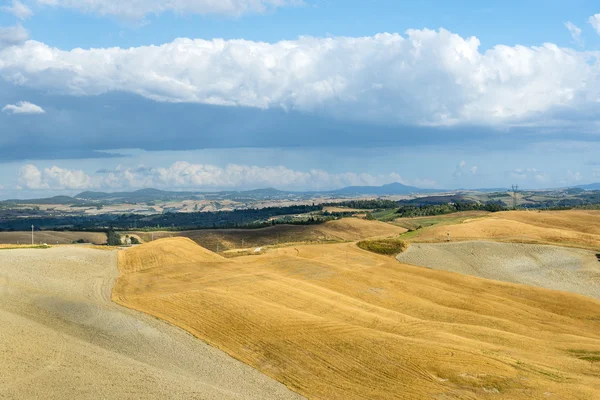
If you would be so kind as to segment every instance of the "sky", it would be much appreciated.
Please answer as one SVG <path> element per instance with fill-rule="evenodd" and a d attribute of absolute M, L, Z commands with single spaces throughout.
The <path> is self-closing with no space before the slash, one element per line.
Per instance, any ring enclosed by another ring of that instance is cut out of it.
<path fill-rule="evenodd" d="M 600 4 L 588 0 L 501 1 L 271 0 L 0 0 L 0 199 L 41 197 L 87 191 L 121 191 L 151 187 L 172 190 L 223 190 L 273 187 L 288 190 L 322 190 L 354 185 L 379 185 L 394 182 L 425 188 L 506 188 L 516 184 L 525 189 L 572 186 L 600 181 Z"/>

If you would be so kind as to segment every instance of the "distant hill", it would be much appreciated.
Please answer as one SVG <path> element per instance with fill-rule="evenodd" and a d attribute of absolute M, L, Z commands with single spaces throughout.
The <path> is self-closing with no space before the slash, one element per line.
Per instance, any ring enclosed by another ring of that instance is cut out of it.
<path fill-rule="evenodd" d="M 408 200 L 403 200 L 399 201 L 399 204 L 404 205 L 420 206 L 425 205 L 431 205 L 452 203 L 465 202 L 469 202 L 473 203 L 478 201 L 461 194 L 456 194 L 454 195 L 450 195 L 430 196 L 424 197 Z"/>
<path fill-rule="evenodd" d="M 69 196 L 55 196 L 55 197 L 36 199 L 11 199 L 4 201 L 0 202 L 0 203 L 13 204 L 41 205 L 55 204 L 58 205 L 77 205 L 83 203 L 83 201 Z"/>
<path fill-rule="evenodd" d="M 83 192 L 75 196 L 76 199 L 92 201 L 117 202 L 117 201 L 124 202 L 141 203 L 155 201 L 187 200 L 190 199 L 202 198 L 201 193 L 191 192 L 182 192 L 164 191 L 150 188 L 129 192 L 116 192 L 112 193 L 102 192 L 90 192 L 92 191 Z"/>
<path fill-rule="evenodd" d="M 440 192 L 440 190 L 423 189 L 398 183 L 393 183 L 380 186 L 354 186 L 328 191 L 284 191 L 273 188 L 268 188 L 240 191 L 201 192 L 189 191 L 166 191 L 150 188 L 133 191 L 121 192 L 106 192 L 86 191 L 73 196 L 58 196 L 50 198 L 27 200 L 8 200 L 3 203 L 28 204 L 61 204 L 76 205 L 94 203 L 142 203 L 208 199 L 206 200 L 229 200 L 244 201 L 300 199 L 306 200 L 316 196 L 337 196 L 341 197 L 362 196 L 383 196 L 434 193 Z"/>
<path fill-rule="evenodd" d="M 207 198 L 208 199 L 245 199 L 249 200 L 282 199 L 293 197 L 304 197 L 318 195 L 351 196 L 373 195 L 377 196 L 404 195 L 415 193 L 430 193 L 440 191 L 407 186 L 400 183 L 393 183 L 381 186 L 352 186 L 330 191 L 312 191 L 302 192 L 284 191 L 273 188 L 258 189 L 243 191 L 199 192 L 176 192 L 153 189 L 143 189 L 138 191 L 109 193 L 101 192 L 83 192 L 74 197 L 81 200 L 102 201 L 144 202 L 153 201 L 186 200 Z"/>
<path fill-rule="evenodd" d="M 397 182 L 395 183 L 388 184 L 381 186 L 352 186 L 328 192 L 329 193 L 344 195 L 377 195 L 381 196 L 398 195 L 405 195 L 417 193 L 426 193 L 439 192 L 439 190 L 423 189 L 417 187 L 409 186 Z"/>
<path fill-rule="evenodd" d="M 575 188 L 587 190 L 600 190 L 600 183 L 591 183 L 593 184 L 580 185 L 573 187 Z"/>

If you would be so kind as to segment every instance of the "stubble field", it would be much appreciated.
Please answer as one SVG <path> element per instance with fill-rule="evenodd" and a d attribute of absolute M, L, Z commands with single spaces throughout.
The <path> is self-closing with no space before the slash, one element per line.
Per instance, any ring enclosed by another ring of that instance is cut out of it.
<path fill-rule="evenodd" d="M 299 393 L 313 399 L 414 399 L 549 398 L 590 399 L 600 396 L 600 365 L 587 360 L 584 355 L 600 354 L 600 301 L 573 294 L 493 281 L 400 264 L 392 257 L 380 256 L 358 249 L 353 243 L 297 246 L 273 250 L 264 255 L 225 260 L 182 237 L 157 241 L 120 253 L 119 266 L 121 274 L 112 293 L 116 302 L 169 321 L 283 383 Z"/>

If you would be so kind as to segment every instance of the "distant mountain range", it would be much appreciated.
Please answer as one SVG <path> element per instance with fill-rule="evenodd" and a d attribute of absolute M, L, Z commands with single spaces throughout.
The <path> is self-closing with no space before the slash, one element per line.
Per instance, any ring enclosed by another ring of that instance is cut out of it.
<path fill-rule="evenodd" d="M 407 186 L 400 183 L 392 183 L 381 186 L 354 186 L 328 191 L 308 191 L 304 192 L 284 191 L 272 188 L 259 189 L 244 191 L 198 192 L 176 192 L 153 189 L 144 189 L 132 192 L 118 192 L 114 193 L 94 192 L 84 192 L 75 196 L 76 199 L 92 201 L 120 201 L 137 202 L 200 199 L 223 199 L 242 200 L 281 199 L 298 197 L 331 196 L 363 196 L 368 195 L 379 196 L 402 195 L 439 192 L 439 190 L 422 189 L 417 187 Z"/>
<path fill-rule="evenodd" d="M 89 203 L 142 203 L 207 199 L 212 200 L 226 200 L 249 201 L 265 200 L 308 199 L 319 196 L 343 197 L 358 196 L 380 196 L 420 194 L 439 192 L 441 190 L 423 189 L 398 183 L 392 183 L 381 186 L 354 186 L 328 191 L 308 191 L 304 192 L 284 191 L 272 188 L 259 189 L 244 191 L 201 192 L 189 191 L 165 191 L 151 188 L 127 192 L 102 192 L 86 191 L 73 196 L 59 196 L 48 198 L 28 200 L 12 199 L 3 203 L 32 204 L 68 204 L 79 205 Z"/>
<path fill-rule="evenodd" d="M 28 200 L 8 200 L 0 203 L 33 204 L 61 204 L 80 205 L 92 203 L 142 203 L 193 200 L 231 200 L 243 202 L 247 201 L 272 200 L 309 199 L 322 196 L 327 197 L 387 196 L 400 195 L 443 193 L 450 192 L 450 190 L 434 189 L 424 189 L 395 182 L 380 186 L 352 186 L 334 190 L 322 191 L 310 191 L 302 192 L 286 191 L 270 188 L 241 191 L 202 192 L 196 191 L 166 191 L 150 188 L 127 192 L 100 192 L 86 191 L 73 196 L 59 196 L 48 198 Z M 458 189 L 453 192 L 503 192 L 509 190 L 505 188 L 498 188 L 494 189 Z M 571 188 L 589 190 L 600 190 L 600 183 L 595 183 L 584 185 L 575 186 Z"/>

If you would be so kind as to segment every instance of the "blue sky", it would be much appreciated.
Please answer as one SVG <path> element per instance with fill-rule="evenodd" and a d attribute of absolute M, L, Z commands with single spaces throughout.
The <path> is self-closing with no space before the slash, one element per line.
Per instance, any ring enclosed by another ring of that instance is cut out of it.
<path fill-rule="evenodd" d="M 450 188 L 506 187 L 518 182 L 522 187 L 543 188 L 600 181 L 600 118 L 598 107 L 600 96 L 600 6 L 591 1 L 453 1 L 232 0 L 224 3 L 205 0 L 142 1 L 0 0 L 0 198 L 42 196 L 91 190 L 125 190 L 149 187 L 184 190 L 277 187 L 287 189 L 326 189 L 355 184 L 381 184 L 396 181 L 421 187 Z"/>

